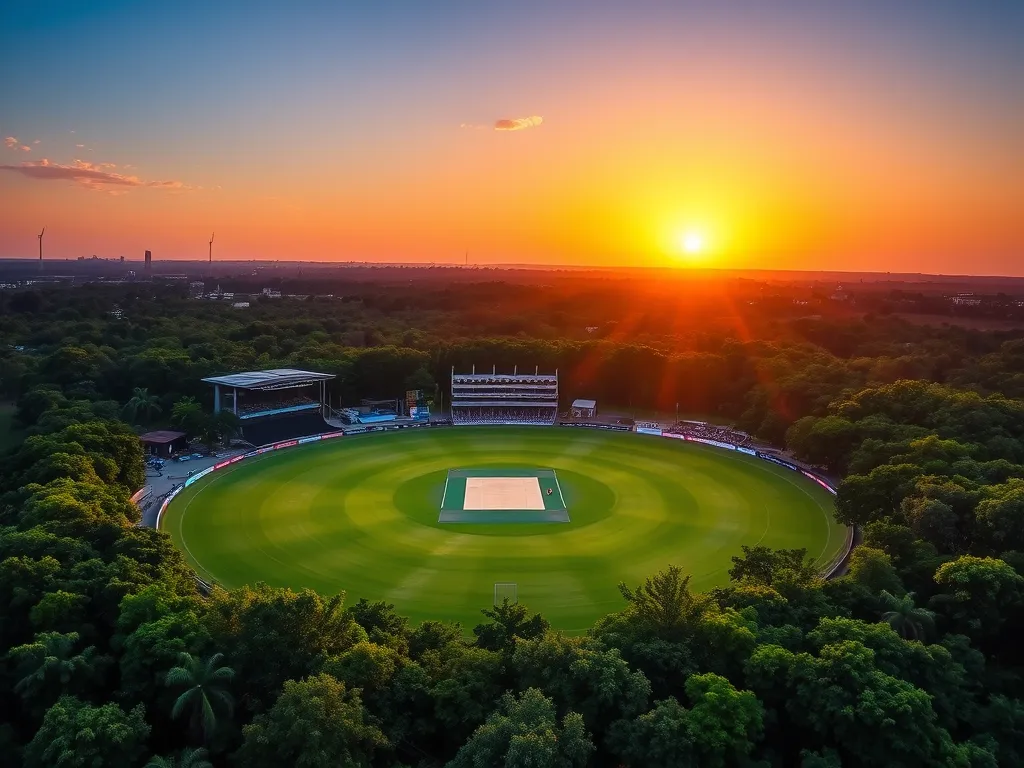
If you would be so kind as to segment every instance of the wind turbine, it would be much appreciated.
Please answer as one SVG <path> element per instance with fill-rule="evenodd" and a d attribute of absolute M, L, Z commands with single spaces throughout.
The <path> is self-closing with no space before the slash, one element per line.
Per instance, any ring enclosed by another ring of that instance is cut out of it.
<path fill-rule="evenodd" d="M 209 242 L 209 263 L 213 264 L 212 263 L 212 246 L 214 241 L 214 237 L 215 233 L 213 233 Z"/>
<path fill-rule="evenodd" d="M 39 242 L 39 269 L 41 273 L 43 266 L 43 237 L 45 233 L 45 225 L 44 227 L 37 237 Z"/>

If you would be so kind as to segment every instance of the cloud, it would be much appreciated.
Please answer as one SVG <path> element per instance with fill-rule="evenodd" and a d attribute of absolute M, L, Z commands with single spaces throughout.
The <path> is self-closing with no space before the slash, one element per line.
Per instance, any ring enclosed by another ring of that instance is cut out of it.
<path fill-rule="evenodd" d="M 0 170 L 18 173 L 31 179 L 42 180 L 72 181 L 89 188 L 114 193 L 122 192 L 128 189 L 141 187 L 183 191 L 191 188 L 179 181 L 146 181 L 137 177 L 112 172 L 105 169 L 117 167 L 109 163 L 95 164 L 77 159 L 70 165 L 54 163 L 45 158 L 38 161 L 29 161 L 16 165 L 0 165 Z"/>
<path fill-rule="evenodd" d="M 24 145 L 20 147 L 21 150 L 25 152 L 31 152 L 31 147 L 26 145 Z"/>
<path fill-rule="evenodd" d="M 4 143 L 6 147 L 11 148 L 17 147 L 20 143 L 17 138 L 12 136 L 9 136 L 4 139 Z"/>
<path fill-rule="evenodd" d="M 76 148 L 84 148 L 85 145 L 83 144 L 75 144 Z"/>
<path fill-rule="evenodd" d="M 480 124 L 466 123 L 461 123 L 459 128 L 465 129 L 478 130 L 482 130 L 490 128 L 492 126 Z"/>
<path fill-rule="evenodd" d="M 41 140 L 39 139 L 35 139 L 32 143 L 34 144 L 32 145 L 37 145 L 41 143 Z"/>
<path fill-rule="evenodd" d="M 497 120 L 494 125 L 494 130 L 503 131 L 516 131 L 539 126 L 543 121 L 542 116 L 531 116 L 522 118 L 509 118 Z"/>

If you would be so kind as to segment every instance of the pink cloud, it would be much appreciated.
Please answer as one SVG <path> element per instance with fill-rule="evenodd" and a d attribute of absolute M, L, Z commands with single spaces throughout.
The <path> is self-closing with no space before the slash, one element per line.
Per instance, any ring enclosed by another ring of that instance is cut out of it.
<path fill-rule="evenodd" d="M 20 143 L 17 138 L 12 136 L 9 136 L 4 139 L 5 146 L 9 148 L 13 148 L 17 147 Z"/>
<path fill-rule="evenodd" d="M 24 145 L 20 147 L 21 150 L 25 152 L 31 152 L 31 147 L 26 145 Z"/>
<path fill-rule="evenodd" d="M 41 140 L 39 139 L 35 139 L 32 143 L 34 144 L 32 145 L 37 145 L 41 143 Z"/>
<path fill-rule="evenodd" d="M 117 167 L 109 163 L 95 164 L 77 159 L 70 165 L 54 163 L 43 157 L 42 160 L 24 162 L 18 165 L 0 165 L 0 170 L 14 172 L 32 179 L 43 180 L 71 181 L 86 187 L 113 193 L 135 187 L 156 188 L 182 191 L 191 188 L 179 181 L 146 181 L 138 177 L 116 173 L 104 169 Z"/>
<path fill-rule="evenodd" d="M 75 144 L 76 148 L 84 148 L 85 145 L 83 144 Z"/>
<path fill-rule="evenodd" d="M 538 126 L 543 122 L 542 116 L 530 116 L 522 118 L 500 119 L 495 122 L 494 129 L 500 131 L 516 131 Z"/>

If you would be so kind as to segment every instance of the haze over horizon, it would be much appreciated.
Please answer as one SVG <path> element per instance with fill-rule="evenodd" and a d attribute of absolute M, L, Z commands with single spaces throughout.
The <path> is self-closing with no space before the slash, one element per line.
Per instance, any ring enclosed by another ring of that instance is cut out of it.
<path fill-rule="evenodd" d="M 1024 275 L 1024 4 L 1003 2 L 898 4 L 871 1 L 835 7 L 803 0 L 730 4 L 523 2 L 512 5 L 388 2 L 352 9 L 317 3 L 137 4 L 114 0 L 85 4 L 61 0 L 9 7 L 0 31 L 0 104 L 0 257 L 36 257 L 38 232 L 44 225 L 46 258 L 140 256 L 148 248 L 159 259 L 205 259 L 210 232 L 215 232 L 214 259 L 462 263 L 464 252 L 476 263 L 819 270 Z"/>

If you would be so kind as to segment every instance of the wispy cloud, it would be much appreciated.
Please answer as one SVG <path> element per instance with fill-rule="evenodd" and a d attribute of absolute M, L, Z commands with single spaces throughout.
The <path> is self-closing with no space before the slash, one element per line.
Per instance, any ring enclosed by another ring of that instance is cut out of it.
<path fill-rule="evenodd" d="M 78 148 L 84 148 L 85 145 L 79 143 L 75 145 L 77 149 Z"/>
<path fill-rule="evenodd" d="M 517 131 L 539 126 L 543 122 L 543 118 L 537 115 L 520 118 L 509 118 L 497 120 L 494 125 L 494 129 L 500 131 Z"/>
<path fill-rule="evenodd" d="M 20 143 L 17 138 L 12 136 L 7 136 L 9 137 L 4 138 L 4 143 L 6 147 L 11 148 L 16 148 Z"/>
<path fill-rule="evenodd" d="M 31 147 L 26 145 L 23 145 L 20 147 L 21 151 L 28 152 L 32 152 Z"/>
<path fill-rule="evenodd" d="M 71 181 L 86 187 L 93 189 L 116 193 L 139 187 L 183 191 L 192 188 L 179 181 L 148 181 L 132 175 L 119 174 L 107 169 L 116 168 L 115 164 L 107 163 L 95 164 L 77 159 L 70 165 L 55 163 L 45 158 L 38 161 L 29 161 L 14 165 L 0 165 L 0 170 L 17 173 L 32 179 L 55 181 Z"/>
<path fill-rule="evenodd" d="M 32 143 L 34 144 L 32 145 L 37 145 L 41 143 L 41 140 L 39 139 L 35 139 Z"/>

